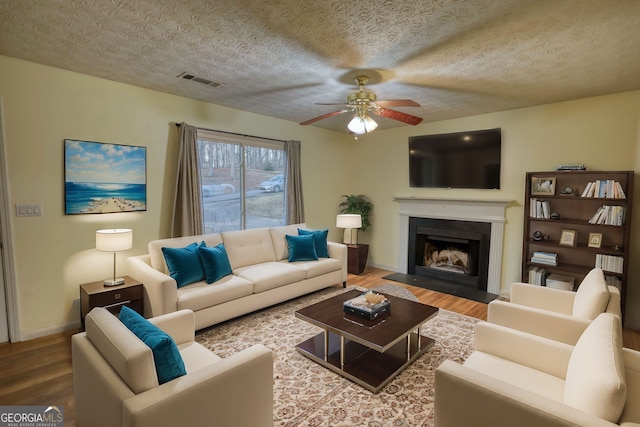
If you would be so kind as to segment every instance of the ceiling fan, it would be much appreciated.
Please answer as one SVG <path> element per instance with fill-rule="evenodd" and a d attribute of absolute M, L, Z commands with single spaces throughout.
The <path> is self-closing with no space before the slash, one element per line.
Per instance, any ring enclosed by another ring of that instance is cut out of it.
<path fill-rule="evenodd" d="M 350 131 L 356 134 L 362 134 L 373 131 L 379 125 L 366 114 L 371 113 L 384 117 L 403 122 L 412 125 L 416 125 L 422 122 L 422 118 L 391 109 L 386 107 L 419 107 L 420 105 L 414 101 L 406 99 L 394 100 L 378 101 L 376 94 L 365 90 L 365 86 L 370 78 L 365 75 L 360 75 L 355 77 L 356 84 L 359 86 L 359 91 L 348 95 L 346 99 L 346 103 L 317 103 L 317 105 L 341 105 L 349 108 L 338 110 L 324 115 L 316 117 L 299 124 L 306 125 L 350 111 L 354 112 L 354 117 L 347 126 Z"/>

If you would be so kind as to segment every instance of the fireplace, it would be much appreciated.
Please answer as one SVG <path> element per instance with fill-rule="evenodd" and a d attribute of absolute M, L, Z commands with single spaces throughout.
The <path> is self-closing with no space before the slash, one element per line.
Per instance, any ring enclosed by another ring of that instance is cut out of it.
<path fill-rule="evenodd" d="M 487 243 L 488 247 L 488 271 L 485 285 L 480 284 L 479 287 L 486 286 L 486 292 L 499 295 L 501 286 L 501 276 L 505 225 L 506 219 L 506 209 L 514 200 L 487 199 L 468 199 L 439 197 L 439 198 L 393 197 L 399 205 L 397 235 L 399 240 L 398 261 L 398 274 L 408 275 L 408 266 L 409 222 L 409 218 L 421 218 L 483 223 L 490 227 L 490 236 Z M 459 237 L 464 240 L 468 237 Z M 411 264 L 415 266 L 415 260 Z"/>
<path fill-rule="evenodd" d="M 409 274 L 446 282 L 450 284 L 486 291 L 488 275 L 491 228 L 490 223 L 429 218 L 409 217 L 407 270 Z"/>

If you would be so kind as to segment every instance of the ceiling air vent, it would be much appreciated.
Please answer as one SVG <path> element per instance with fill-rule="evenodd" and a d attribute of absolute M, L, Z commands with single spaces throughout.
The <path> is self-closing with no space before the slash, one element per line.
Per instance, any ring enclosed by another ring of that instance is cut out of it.
<path fill-rule="evenodd" d="M 214 88 L 220 86 L 221 84 L 202 77 L 195 76 L 191 74 L 184 72 L 177 76 L 181 78 L 188 80 L 197 82 Z"/>

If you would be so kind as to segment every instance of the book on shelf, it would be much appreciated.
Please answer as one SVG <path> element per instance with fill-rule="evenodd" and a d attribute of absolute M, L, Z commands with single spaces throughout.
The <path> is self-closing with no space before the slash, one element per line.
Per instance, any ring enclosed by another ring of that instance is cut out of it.
<path fill-rule="evenodd" d="M 536 263 L 549 265 L 553 266 L 557 266 L 557 254 L 555 253 L 546 252 L 534 251 L 531 258 L 531 262 Z"/>
<path fill-rule="evenodd" d="M 620 226 L 624 225 L 625 219 L 625 212 L 626 210 L 624 206 L 610 205 L 603 205 L 597 209 L 593 216 L 587 221 L 591 224 L 600 224 Z"/>
<path fill-rule="evenodd" d="M 575 281 L 574 277 L 565 276 L 557 274 L 550 274 L 545 280 L 545 286 L 552 288 L 571 291 L 574 287 Z"/>
<path fill-rule="evenodd" d="M 539 267 L 531 267 L 528 271 L 528 283 L 533 285 L 540 286 L 545 286 L 546 269 Z"/>
<path fill-rule="evenodd" d="M 530 198 L 530 217 L 534 218 L 538 218 L 549 219 L 551 210 L 550 209 L 550 203 L 546 200 L 540 200 L 536 198 Z"/>
<path fill-rule="evenodd" d="M 620 256 L 609 255 L 603 254 L 596 254 L 595 263 L 595 268 L 601 268 L 602 270 L 622 274 L 623 272 L 624 258 Z"/>
<path fill-rule="evenodd" d="M 626 195 L 620 183 L 617 181 L 609 179 L 610 180 L 599 180 L 588 182 L 580 197 L 587 198 L 606 198 L 625 199 Z"/>
<path fill-rule="evenodd" d="M 607 275 L 605 275 L 605 279 L 608 285 L 616 287 L 619 291 L 622 291 L 622 281 L 619 277 Z"/>

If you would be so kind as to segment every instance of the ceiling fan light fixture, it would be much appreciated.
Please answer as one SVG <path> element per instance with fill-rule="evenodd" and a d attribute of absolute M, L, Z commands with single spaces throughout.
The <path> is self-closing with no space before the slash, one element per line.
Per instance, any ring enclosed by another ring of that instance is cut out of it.
<path fill-rule="evenodd" d="M 353 133 L 358 135 L 363 134 L 366 132 L 364 122 L 364 120 L 356 115 L 354 115 L 353 119 L 348 123 L 347 128 Z"/>
<path fill-rule="evenodd" d="M 370 117 L 365 115 L 364 122 L 366 132 L 371 132 L 377 128 L 378 126 L 377 122 L 376 122 Z"/>
<path fill-rule="evenodd" d="M 363 117 L 356 115 L 352 119 L 347 126 L 350 131 L 358 135 L 367 133 L 371 132 L 377 128 L 378 124 L 372 119 L 369 116 L 365 115 Z"/>

